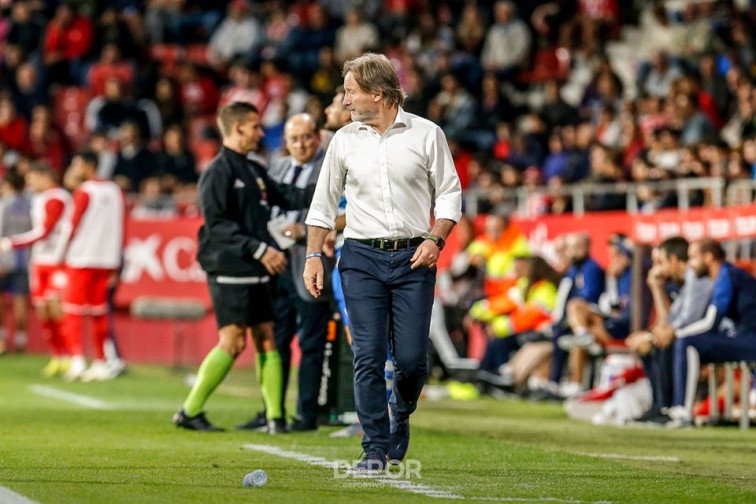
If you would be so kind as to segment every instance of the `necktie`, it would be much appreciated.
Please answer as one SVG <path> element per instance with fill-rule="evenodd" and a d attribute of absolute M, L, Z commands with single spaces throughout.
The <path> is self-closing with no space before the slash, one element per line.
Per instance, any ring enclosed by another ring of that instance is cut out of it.
<path fill-rule="evenodd" d="M 296 185 L 296 183 L 302 172 L 303 168 L 304 167 L 300 165 L 296 165 L 294 168 L 294 174 L 292 179 L 290 183 L 290 185 Z"/>

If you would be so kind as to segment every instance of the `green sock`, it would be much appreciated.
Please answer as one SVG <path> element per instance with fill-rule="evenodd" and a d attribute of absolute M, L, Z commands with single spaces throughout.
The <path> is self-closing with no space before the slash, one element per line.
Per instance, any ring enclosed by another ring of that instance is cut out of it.
<path fill-rule="evenodd" d="M 257 359 L 258 367 L 257 372 L 267 413 L 267 419 L 272 419 L 281 418 L 283 415 L 281 403 L 283 395 L 282 364 L 280 354 L 276 351 L 266 352 Z"/>
<path fill-rule="evenodd" d="M 218 347 L 214 347 L 208 354 L 200 366 L 195 384 L 190 392 L 182 407 L 189 416 L 194 416 L 202 412 L 204 405 L 208 398 L 229 372 L 234 362 L 234 357 Z"/>

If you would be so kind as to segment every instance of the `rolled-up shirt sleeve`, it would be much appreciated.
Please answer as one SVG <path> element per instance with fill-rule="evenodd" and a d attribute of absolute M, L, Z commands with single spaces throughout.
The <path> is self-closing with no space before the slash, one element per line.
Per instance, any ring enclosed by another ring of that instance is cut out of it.
<path fill-rule="evenodd" d="M 446 138 L 441 128 L 435 127 L 435 138 L 429 134 L 431 144 L 430 149 L 430 167 L 429 172 L 435 193 L 434 215 L 436 219 L 447 219 L 458 223 L 462 215 L 462 194 L 461 185 Z"/>
<path fill-rule="evenodd" d="M 305 222 L 309 226 L 315 226 L 330 229 L 335 228 L 335 219 L 338 213 L 340 199 L 344 191 L 344 184 L 345 172 L 343 160 L 341 154 L 341 143 L 344 137 L 337 132 L 330 143 L 320 170 L 314 194 Z"/>

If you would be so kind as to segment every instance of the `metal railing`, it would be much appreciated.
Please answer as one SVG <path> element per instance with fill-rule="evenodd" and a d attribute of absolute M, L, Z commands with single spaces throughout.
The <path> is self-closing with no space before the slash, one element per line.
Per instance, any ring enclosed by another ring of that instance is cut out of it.
<path fill-rule="evenodd" d="M 705 191 L 707 195 L 707 205 L 717 207 L 738 204 L 749 204 L 754 202 L 756 194 L 756 180 L 739 180 L 728 183 L 722 177 L 709 177 L 707 178 L 688 178 L 675 180 L 642 182 L 638 183 L 622 182 L 614 184 L 579 183 L 556 188 L 542 187 L 534 189 L 523 187 L 512 189 L 502 189 L 501 199 L 519 215 L 525 217 L 529 216 L 528 202 L 534 196 L 549 196 L 553 197 L 570 196 L 572 204 L 572 215 L 582 215 L 586 212 L 586 201 L 593 196 L 603 195 L 622 194 L 627 195 L 626 210 L 630 213 L 637 213 L 639 209 L 639 191 L 650 187 L 656 192 L 676 192 L 677 196 L 678 209 L 683 210 L 690 209 L 691 191 Z M 468 189 L 465 193 L 465 214 L 471 217 L 479 213 L 480 203 L 489 199 L 489 192 L 478 189 Z"/>

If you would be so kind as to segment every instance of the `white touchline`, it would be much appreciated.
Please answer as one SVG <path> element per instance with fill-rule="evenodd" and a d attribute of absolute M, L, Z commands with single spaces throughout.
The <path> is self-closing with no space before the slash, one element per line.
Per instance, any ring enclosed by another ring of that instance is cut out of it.
<path fill-rule="evenodd" d="M 433 488 L 427 485 L 416 484 L 404 479 L 374 477 L 369 480 L 380 482 L 399 489 L 433 498 L 461 500 L 473 500 L 495 502 L 553 502 L 569 504 L 579 504 L 587 501 L 546 497 L 538 498 L 479 497 L 465 497 L 443 490 Z M 322 457 L 314 456 L 299 452 L 288 451 L 272 445 L 244 444 L 243 448 L 304 462 L 310 465 L 332 469 L 340 468 L 337 462 L 330 461 Z M 594 501 L 590 504 L 611 504 L 607 501 Z"/>
<path fill-rule="evenodd" d="M 4 504 L 39 504 L 19 494 L 12 491 L 4 486 L 0 486 L 0 502 Z"/>
<path fill-rule="evenodd" d="M 680 462 L 679 458 L 671 456 L 642 456 L 608 453 L 578 453 L 576 454 L 581 455 L 599 458 L 611 459 L 626 460 L 645 461 L 668 462 Z"/>
<path fill-rule="evenodd" d="M 104 401 L 87 396 L 64 391 L 51 387 L 39 385 L 32 385 L 30 388 L 33 393 L 40 396 L 56 399 L 76 404 L 91 409 L 115 409 L 114 406 Z"/>

